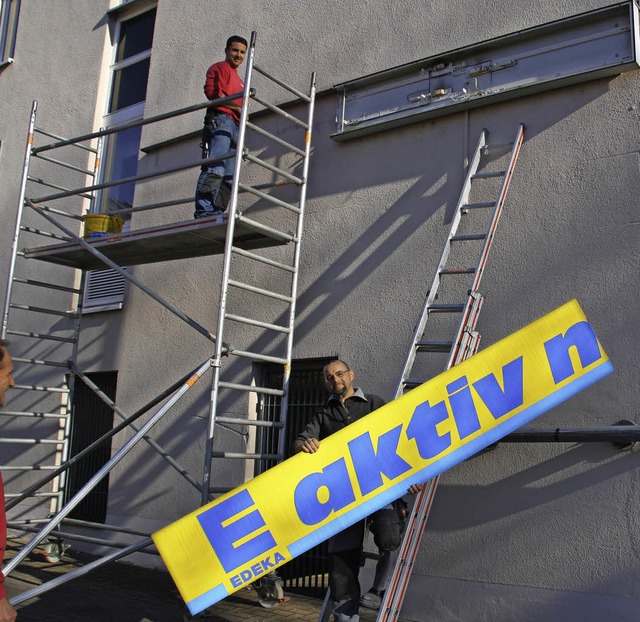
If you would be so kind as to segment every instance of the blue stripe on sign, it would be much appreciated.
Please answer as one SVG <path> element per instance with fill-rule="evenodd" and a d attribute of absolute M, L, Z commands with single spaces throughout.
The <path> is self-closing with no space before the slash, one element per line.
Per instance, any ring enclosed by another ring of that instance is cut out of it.
<path fill-rule="evenodd" d="M 192 600 L 186 603 L 191 615 L 195 615 L 224 598 L 230 594 L 224 586 L 221 584 L 204 593 Z"/>

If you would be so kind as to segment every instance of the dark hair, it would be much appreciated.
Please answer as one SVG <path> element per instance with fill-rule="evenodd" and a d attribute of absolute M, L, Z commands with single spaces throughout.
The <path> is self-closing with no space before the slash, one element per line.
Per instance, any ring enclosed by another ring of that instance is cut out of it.
<path fill-rule="evenodd" d="M 245 47 L 249 47 L 246 39 L 240 36 L 234 35 L 227 39 L 226 45 L 225 47 L 225 51 L 229 49 L 231 47 L 232 43 L 237 42 L 241 43 L 245 45 Z"/>
<path fill-rule="evenodd" d="M 1 363 L 4 358 L 4 354 L 5 356 L 6 349 L 9 344 L 8 340 L 0 339 L 0 361 Z"/>
<path fill-rule="evenodd" d="M 336 358 L 337 359 L 333 359 L 326 363 L 323 369 L 326 369 L 327 366 L 333 363 L 342 363 L 346 368 L 345 372 L 346 371 L 351 371 L 350 367 L 348 363 L 342 359 Z"/>

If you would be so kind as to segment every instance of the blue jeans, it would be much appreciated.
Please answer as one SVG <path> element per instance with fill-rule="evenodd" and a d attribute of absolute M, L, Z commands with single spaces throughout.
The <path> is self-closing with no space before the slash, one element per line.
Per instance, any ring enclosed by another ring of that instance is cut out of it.
<path fill-rule="evenodd" d="M 235 166 L 235 155 L 223 160 L 215 161 L 207 165 L 203 165 L 196 187 L 194 217 L 197 218 L 226 210 Z M 224 113 L 216 113 L 211 117 L 207 115 L 202 135 L 203 143 L 209 145 L 208 158 L 222 156 L 237 149 L 238 127 L 233 119 Z"/>

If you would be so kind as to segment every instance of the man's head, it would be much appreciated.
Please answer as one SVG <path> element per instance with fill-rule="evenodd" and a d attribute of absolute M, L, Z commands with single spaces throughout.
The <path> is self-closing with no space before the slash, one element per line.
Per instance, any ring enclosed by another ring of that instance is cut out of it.
<path fill-rule="evenodd" d="M 341 360 L 334 360 L 327 364 L 323 371 L 323 377 L 326 388 L 334 395 L 340 399 L 344 400 L 352 396 L 355 391 L 353 387 L 353 381 L 355 376 L 354 372 L 350 369 L 347 363 Z"/>
<path fill-rule="evenodd" d="M 236 69 L 241 65 L 245 58 L 248 45 L 246 39 L 235 35 L 230 37 L 227 41 L 225 49 L 225 58 L 226 62 Z"/>
<path fill-rule="evenodd" d="M 0 340 L 0 407 L 4 406 L 6 397 L 7 390 L 15 385 L 13 377 L 13 362 L 6 348 L 9 343 L 4 340 Z"/>

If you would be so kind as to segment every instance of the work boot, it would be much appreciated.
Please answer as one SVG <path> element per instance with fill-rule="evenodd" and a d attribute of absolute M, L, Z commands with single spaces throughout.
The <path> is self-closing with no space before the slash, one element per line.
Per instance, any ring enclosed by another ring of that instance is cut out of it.
<path fill-rule="evenodd" d="M 366 609 L 373 611 L 378 611 L 381 605 L 383 594 L 383 592 L 371 589 L 361 597 L 360 602 L 360 606 Z"/>
<path fill-rule="evenodd" d="M 335 600 L 333 603 L 333 618 L 334 622 L 359 622 L 358 607 L 358 601 L 356 596 L 355 598 L 347 599 L 336 602 Z"/>

